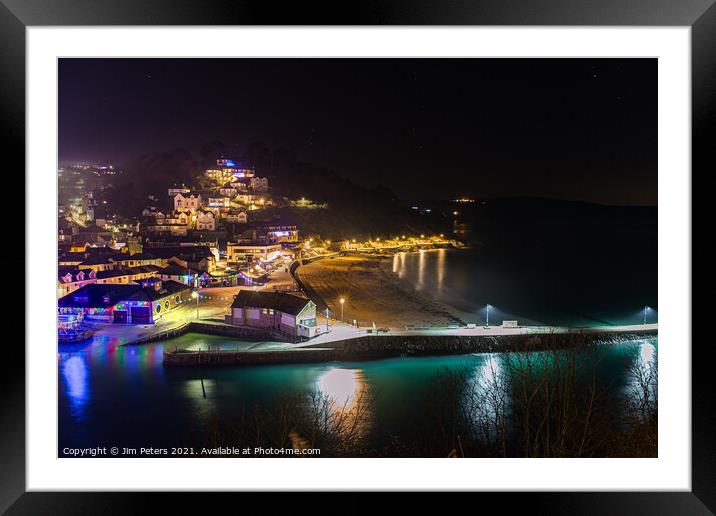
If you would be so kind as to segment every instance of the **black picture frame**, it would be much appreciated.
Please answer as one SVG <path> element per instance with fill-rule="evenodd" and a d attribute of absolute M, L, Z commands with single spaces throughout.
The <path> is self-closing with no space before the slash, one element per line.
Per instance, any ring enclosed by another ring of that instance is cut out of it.
<path fill-rule="evenodd" d="M 699 169 L 704 176 L 716 169 L 716 148 L 711 137 L 716 122 L 716 7 L 713 0 L 514 0 L 458 1 L 394 0 L 323 4 L 299 2 L 284 6 L 235 0 L 124 0 L 0 0 L 0 65 L 2 80 L 0 96 L 2 138 L 15 161 L 13 170 L 25 169 L 25 28 L 30 26 L 93 25 L 464 25 L 691 26 L 692 50 L 692 178 Z M 499 505 L 501 511 L 522 507 L 531 512 L 555 514 L 713 514 L 716 510 L 716 421 L 710 376 L 711 352 L 707 342 L 692 348 L 692 492 L 546 493 L 487 493 L 478 495 Z M 206 511 L 206 503 L 179 493 L 25 493 L 25 350 L 7 340 L 2 362 L 12 365 L 1 378 L 2 419 L 0 445 L 0 509 L 12 514 L 126 514 L 146 512 L 150 502 L 160 502 L 167 513 L 172 505 L 181 507 L 180 513 Z M 341 498 L 345 510 L 367 510 L 374 502 L 371 494 L 359 500 L 356 493 Z M 406 496 L 403 513 L 423 504 L 423 495 Z M 256 505 L 265 494 L 237 494 L 247 508 Z M 212 507 L 234 494 L 212 494 Z M 284 499 L 271 494 L 273 513 Z"/>

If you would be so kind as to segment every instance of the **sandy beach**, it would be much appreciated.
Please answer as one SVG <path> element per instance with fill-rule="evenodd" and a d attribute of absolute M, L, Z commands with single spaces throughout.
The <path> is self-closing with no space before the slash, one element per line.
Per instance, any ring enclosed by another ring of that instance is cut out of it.
<path fill-rule="evenodd" d="M 413 288 L 410 284 L 399 279 L 390 269 L 391 258 L 368 256 L 345 256 L 325 259 L 297 268 L 297 276 L 311 292 L 311 297 L 318 301 L 319 307 L 324 303 L 331 309 L 331 317 L 341 318 L 340 297 L 345 298 L 344 319 L 351 322 L 356 319 L 359 326 L 369 326 L 374 323 L 380 327 L 404 329 L 406 325 L 416 325 L 420 326 L 462 324 L 466 323 L 460 312 L 437 301 Z"/>

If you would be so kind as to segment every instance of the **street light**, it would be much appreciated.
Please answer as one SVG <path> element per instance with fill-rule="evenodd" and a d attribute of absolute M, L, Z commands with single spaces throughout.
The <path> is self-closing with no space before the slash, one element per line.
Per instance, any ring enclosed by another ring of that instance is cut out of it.
<path fill-rule="evenodd" d="M 196 318 L 198 321 L 199 317 L 199 295 L 197 291 L 195 289 L 193 292 L 192 290 L 191 297 L 195 299 L 196 299 Z"/>
<path fill-rule="evenodd" d="M 486 326 L 490 327 L 489 326 L 489 311 L 491 307 L 491 305 L 489 304 L 487 304 L 486 309 Z"/>
<path fill-rule="evenodd" d="M 646 305 L 644 308 L 644 320 L 643 324 L 646 325 L 647 323 L 647 312 L 649 309 L 648 305 L 647 307 Z"/>
<path fill-rule="evenodd" d="M 329 328 L 329 323 L 328 319 L 329 315 L 329 310 L 327 306 L 326 311 L 326 331 L 328 334 Z"/>
<path fill-rule="evenodd" d="M 344 306 L 345 300 L 342 296 L 340 299 L 341 311 L 341 320 L 343 323 L 344 317 Z"/>

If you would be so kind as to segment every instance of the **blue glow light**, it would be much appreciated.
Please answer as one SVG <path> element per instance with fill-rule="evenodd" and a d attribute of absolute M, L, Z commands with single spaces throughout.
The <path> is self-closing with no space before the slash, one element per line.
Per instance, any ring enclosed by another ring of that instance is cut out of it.
<path fill-rule="evenodd" d="M 88 378 L 87 365 L 81 356 L 72 356 L 66 360 L 63 369 L 63 374 L 67 388 L 67 394 L 75 410 L 81 410 L 87 402 L 88 394 Z"/>

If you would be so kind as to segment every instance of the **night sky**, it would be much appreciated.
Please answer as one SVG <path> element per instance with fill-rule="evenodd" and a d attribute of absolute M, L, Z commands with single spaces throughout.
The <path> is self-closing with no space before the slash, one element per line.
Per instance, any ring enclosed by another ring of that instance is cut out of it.
<path fill-rule="evenodd" d="M 218 139 L 238 155 L 253 141 L 294 150 L 300 160 L 331 168 L 355 182 L 371 186 L 384 184 L 405 199 L 435 199 L 469 195 L 479 197 L 536 196 L 614 204 L 657 205 L 657 59 L 61 59 L 59 66 L 59 161 L 122 162 L 142 154 L 182 147 L 197 155 L 202 144 Z"/>

